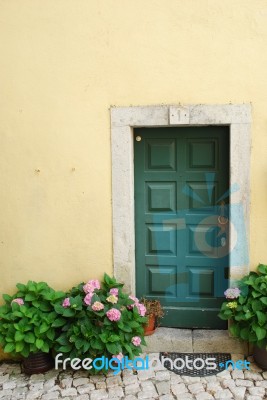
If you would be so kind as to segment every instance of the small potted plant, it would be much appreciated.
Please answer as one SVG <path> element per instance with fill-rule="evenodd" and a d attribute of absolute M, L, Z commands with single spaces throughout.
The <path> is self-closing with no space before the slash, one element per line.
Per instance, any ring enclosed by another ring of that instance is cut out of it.
<path fill-rule="evenodd" d="M 253 344 L 254 348 L 253 353 L 254 359 L 257 364 L 264 369 L 267 369 L 267 283 L 267 265 L 260 264 L 258 267 L 257 272 L 251 272 L 240 280 L 237 284 L 235 288 L 230 288 L 225 291 L 225 294 L 227 301 L 222 304 L 219 316 L 221 319 L 230 321 L 229 329 L 232 335 Z"/>
<path fill-rule="evenodd" d="M 3 348 L 4 352 L 17 356 L 23 356 L 22 366 L 25 373 L 30 374 L 44 372 L 50 369 L 55 365 L 51 356 L 50 351 L 53 347 L 58 327 L 56 320 L 57 314 L 54 310 L 54 305 L 57 301 L 61 302 L 64 297 L 64 293 L 55 291 L 44 282 L 37 283 L 30 280 L 26 285 L 19 283 L 16 285 L 18 289 L 17 293 L 12 296 L 5 294 L 3 296 L 5 304 L 0 307 L 0 344 Z"/>
<path fill-rule="evenodd" d="M 152 335 L 155 331 L 156 329 L 159 325 L 159 320 L 164 316 L 164 312 L 160 302 L 159 300 L 153 299 L 141 298 L 141 302 L 144 306 L 146 309 L 146 315 L 148 319 L 147 323 L 144 328 L 144 334 L 145 336 Z"/>

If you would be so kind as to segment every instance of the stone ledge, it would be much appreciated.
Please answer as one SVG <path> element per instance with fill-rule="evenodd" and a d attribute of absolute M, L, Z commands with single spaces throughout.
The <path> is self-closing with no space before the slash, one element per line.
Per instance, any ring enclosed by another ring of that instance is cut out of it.
<path fill-rule="evenodd" d="M 228 331 L 222 330 L 193 330 L 187 329 L 165 328 L 162 327 L 157 329 L 157 330 L 153 335 L 144 337 L 148 345 L 142 349 L 147 353 L 152 353 L 164 351 L 169 352 L 206 352 L 217 352 L 238 353 L 246 355 L 248 354 L 248 346 L 246 343 L 234 338 L 229 335 Z"/>

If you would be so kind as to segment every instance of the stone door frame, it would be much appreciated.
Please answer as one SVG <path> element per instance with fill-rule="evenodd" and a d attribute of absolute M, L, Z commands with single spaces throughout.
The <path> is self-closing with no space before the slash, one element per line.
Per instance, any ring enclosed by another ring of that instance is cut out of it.
<path fill-rule="evenodd" d="M 230 250 L 235 245 L 237 238 L 237 232 L 243 232 L 242 237 L 234 252 L 230 252 L 230 280 L 237 279 L 249 272 L 249 238 L 250 216 L 250 165 L 251 143 L 251 104 L 228 104 L 226 105 L 177 105 L 124 107 L 111 107 L 111 137 L 112 159 L 112 200 L 113 222 L 113 266 L 114 276 L 120 281 L 125 283 L 125 288 L 132 293 L 135 294 L 135 229 L 134 206 L 134 162 L 133 129 L 141 127 L 166 127 L 218 125 L 229 125 L 230 137 L 230 187 L 234 188 L 230 196 L 230 221 L 234 221 L 230 226 Z"/>

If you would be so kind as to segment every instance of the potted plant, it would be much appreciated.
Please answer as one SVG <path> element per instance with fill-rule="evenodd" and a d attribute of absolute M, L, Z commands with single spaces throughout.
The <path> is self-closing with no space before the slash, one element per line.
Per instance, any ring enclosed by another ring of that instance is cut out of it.
<path fill-rule="evenodd" d="M 267 265 L 260 264 L 257 269 L 257 272 L 251 272 L 236 283 L 238 287 L 227 289 L 225 294 L 227 301 L 222 304 L 219 316 L 222 319 L 231 321 L 229 328 L 232 335 L 253 344 L 254 348 L 254 354 L 253 354 L 255 362 L 264 369 L 267 369 L 267 289 Z"/>
<path fill-rule="evenodd" d="M 156 328 L 159 326 L 159 319 L 160 319 L 164 316 L 164 312 L 160 302 L 159 300 L 143 298 L 142 297 L 141 302 L 145 307 L 146 309 L 146 315 L 148 319 L 148 320 L 144 328 L 144 335 L 146 336 L 151 335 L 155 332 Z"/>
<path fill-rule="evenodd" d="M 135 297 L 123 292 L 123 285 L 112 278 L 105 274 L 102 282 L 95 280 L 91 280 L 86 283 L 82 283 L 71 289 L 62 303 L 55 306 L 55 310 L 58 315 L 56 320 L 57 324 L 61 325 L 61 333 L 56 340 L 55 349 L 57 353 L 63 353 L 63 358 L 68 358 L 72 359 L 77 358 L 82 359 L 87 355 L 92 359 L 105 356 L 108 360 L 114 358 L 120 360 L 127 355 L 131 360 L 142 352 L 141 345 L 145 345 L 143 324 L 147 321 L 145 314 L 145 307 Z"/>
<path fill-rule="evenodd" d="M 30 281 L 26 284 L 17 283 L 18 292 L 11 296 L 4 293 L 3 297 L 5 304 L 0 307 L 0 344 L 5 352 L 18 356 L 22 356 L 23 360 L 22 365 L 24 372 L 28 374 L 44 372 L 52 368 L 54 364 L 50 351 L 53 347 L 56 336 L 57 327 L 56 318 L 57 314 L 54 310 L 54 305 L 57 301 L 61 302 L 64 297 L 64 293 L 55 291 L 44 282 L 37 282 Z"/>

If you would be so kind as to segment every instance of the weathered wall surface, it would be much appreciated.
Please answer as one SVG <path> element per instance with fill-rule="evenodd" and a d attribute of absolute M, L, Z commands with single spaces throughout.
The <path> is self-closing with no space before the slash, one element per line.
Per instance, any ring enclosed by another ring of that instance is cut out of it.
<path fill-rule="evenodd" d="M 252 269 L 259 262 L 267 261 L 266 247 L 267 195 L 267 123 L 266 104 L 267 82 L 267 4 L 265 0 L 186 0 L 134 0 L 23 0 L 0 0 L 0 120 L 1 176 L 0 240 L 1 264 L 0 293 L 13 291 L 17 281 L 44 280 L 57 288 L 66 288 L 82 280 L 102 276 L 104 271 L 112 273 L 111 155 L 110 146 L 110 105 L 196 104 L 253 103 L 251 194 L 251 227 L 250 244 Z"/>

